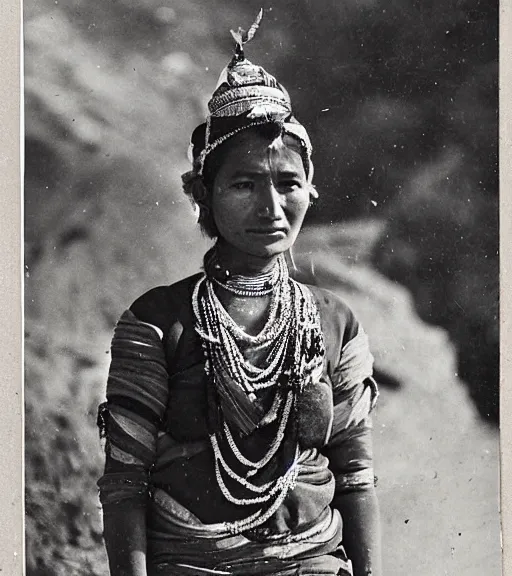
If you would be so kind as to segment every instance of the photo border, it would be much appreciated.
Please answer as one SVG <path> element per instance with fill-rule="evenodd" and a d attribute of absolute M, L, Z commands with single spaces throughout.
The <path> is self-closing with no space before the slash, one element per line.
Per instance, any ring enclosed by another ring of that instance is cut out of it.
<path fill-rule="evenodd" d="M 512 423 L 509 416 L 512 412 L 512 389 L 509 384 L 512 373 L 512 358 L 510 351 L 512 344 L 512 206 L 512 198 L 510 192 L 512 185 L 512 53 L 512 6 L 503 0 L 500 4 L 500 23 L 499 32 L 500 36 L 499 99 L 500 103 L 499 118 L 499 170 L 500 192 L 500 457 L 501 512 L 502 540 L 502 563 L 504 576 L 512 576 Z"/>
<path fill-rule="evenodd" d="M 16 576 L 25 572 L 24 551 L 24 522 L 23 413 L 22 358 L 22 251 L 21 247 L 22 217 L 21 161 L 22 101 L 20 97 L 21 87 L 21 35 L 22 7 L 21 0 L 2 0 L 0 4 L 0 218 L 0 322 L 2 329 L 0 388 L 0 436 L 3 448 L 0 501 L 0 566 L 3 575 Z"/>

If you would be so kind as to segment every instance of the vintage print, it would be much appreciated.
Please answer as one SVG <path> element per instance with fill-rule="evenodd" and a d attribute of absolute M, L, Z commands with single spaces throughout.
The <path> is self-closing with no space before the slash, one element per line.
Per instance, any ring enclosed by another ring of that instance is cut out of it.
<path fill-rule="evenodd" d="M 498 49 L 498 3 L 475 0 L 454 1 L 300 0 L 296 2 L 131 0 L 28 0 L 24 6 L 25 190 L 25 446 L 26 571 L 28 576 L 499 576 L 501 570 L 499 498 Z"/>

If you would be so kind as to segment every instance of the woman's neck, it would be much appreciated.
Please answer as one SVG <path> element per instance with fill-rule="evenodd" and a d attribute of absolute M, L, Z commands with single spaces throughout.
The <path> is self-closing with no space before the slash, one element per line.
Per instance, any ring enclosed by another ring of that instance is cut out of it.
<path fill-rule="evenodd" d="M 248 254 L 239 250 L 231 245 L 229 245 L 220 238 L 216 244 L 216 250 L 218 262 L 224 270 L 228 270 L 230 275 L 257 276 L 270 270 L 275 264 L 280 255 L 262 257 Z"/>

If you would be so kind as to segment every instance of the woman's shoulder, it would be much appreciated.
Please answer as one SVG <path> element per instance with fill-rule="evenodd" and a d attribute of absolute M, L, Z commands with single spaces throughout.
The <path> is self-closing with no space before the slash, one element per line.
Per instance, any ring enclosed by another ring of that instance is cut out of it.
<path fill-rule="evenodd" d="M 312 293 L 314 296 L 318 307 L 330 313 L 334 312 L 348 318 L 354 315 L 348 303 L 340 296 L 334 292 L 328 289 L 314 285 L 308 284 L 304 284 Z"/>
<path fill-rule="evenodd" d="M 191 295 L 195 285 L 203 274 L 199 273 L 183 279 L 173 284 L 154 287 L 143 294 L 134 301 L 129 308 L 132 313 L 141 321 L 158 326 L 165 333 L 169 331 L 173 324 L 179 323 L 183 325 L 192 321 Z"/>
<path fill-rule="evenodd" d="M 359 324 L 355 315 L 348 303 L 340 296 L 328 289 L 313 285 L 305 284 L 314 296 L 319 313 L 324 333 L 327 341 L 337 341 L 342 347 L 349 341 L 357 335 Z"/>

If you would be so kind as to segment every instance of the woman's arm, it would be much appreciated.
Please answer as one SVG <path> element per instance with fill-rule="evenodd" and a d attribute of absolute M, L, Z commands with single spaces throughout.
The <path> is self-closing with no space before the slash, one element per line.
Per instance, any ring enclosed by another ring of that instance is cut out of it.
<path fill-rule="evenodd" d="M 103 510 L 104 524 L 104 539 L 107 551 L 111 576 L 147 576 L 146 565 L 146 511 L 144 506 L 135 506 L 128 500 L 120 503 L 105 505 Z"/>
<path fill-rule="evenodd" d="M 147 490 L 147 473 L 143 468 L 126 465 L 116 461 L 107 454 L 106 458 L 105 473 L 98 483 L 103 509 L 104 540 L 108 557 L 111 576 L 147 576 L 146 565 L 146 518 Z"/>
<path fill-rule="evenodd" d="M 330 440 L 323 450 L 330 462 L 330 467 L 335 477 L 336 485 L 332 506 L 340 511 L 343 521 L 343 544 L 354 569 L 354 576 L 381 576 L 381 541 L 379 508 L 374 482 L 371 420 L 367 414 L 371 407 L 370 394 L 373 383 L 368 386 L 362 385 L 360 391 L 348 401 L 350 409 L 342 403 L 335 406 L 334 433 Z M 360 419 L 363 414 L 367 415 Z"/>
<path fill-rule="evenodd" d="M 371 487 L 365 490 L 340 493 L 335 496 L 332 506 L 340 511 L 344 522 L 343 543 L 346 551 L 353 564 L 354 576 L 382 576 L 380 519 L 378 502 L 375 488 Z"/>
<path fill-rule="evenodd" d="M 338 509 L 343 519 L 343 544 L 354 569 L 354 576 L 382 576 L 381 557 L 381 539 L 379 507 L 374 483 L 372 437 L 372 426 L 369 417 L 340 431 L 335 435 L 323 450 L 330 461 L 330 467 L 335 477 L 336 487 L 332 507 Z"/>
<path fill-rule="evenodd" d="M 149 495 L 149 472 L 155 460 L 157 434 L 167 402 L 168 391 L 167 386 L 168 379 L 165 354 L 158 330 L 139 320 L 131 311 L 124 313 L 116 327 L 111 347 L 112 357 L 107 385 L 107 402 L 100 406 L 98 417 L 100 435 L 106 438 L 106 457 L 105 472 L 98 482 L 103 510 L 105 543 L 109 560 L 111 576 L 146 576 L 146 507 Z"/>

